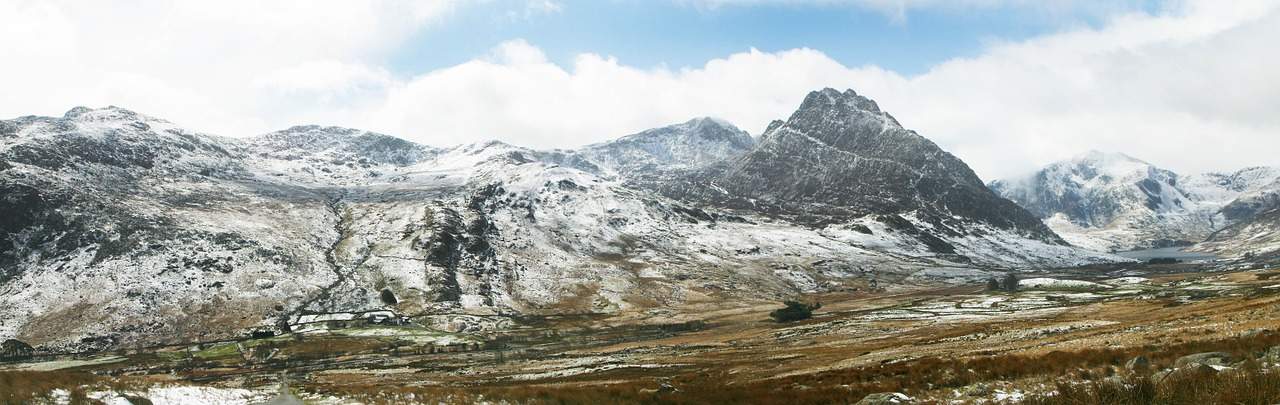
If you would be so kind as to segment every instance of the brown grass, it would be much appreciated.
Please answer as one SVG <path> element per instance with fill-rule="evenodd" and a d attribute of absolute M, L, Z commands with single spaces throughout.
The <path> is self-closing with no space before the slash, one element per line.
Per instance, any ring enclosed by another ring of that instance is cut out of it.
<path fill-rule="evenodd" d="M 29 403 L 38 398 L 43 398 L 56 389 L 65 389 L 72 393 L 72 403 L 88 403 L 83 387 L 98 384 L 99 380 L 94 375 L 83 372 L 57 371 L 0 371 L 0 404 L 22 404 Z"/>
<path fill-rule="evenodd" d="M 1280 392 L 1280 384 L 1264 385 L 1280 382 L 1280 377 L 1270 374 L 1240 375 L 1225 373 L 1213 379 L 1197 382 L 1172 379 L 1157 386 L 1134 379 L 1146 377 L 1129 376 L 1135 383 L 1132 387 L 1107 385 L 1101 382 L 1105 376 L 1115 375 L 1123 363 L 1139 354 L 1147 356 L 1155 367 L 1170 366 L 1178 357 L 1199 352 L 1220 351 L 1251 358 L 1268 348 L 1280 344 L 1280 334 L 1271 333 L 1252 337 L 1182 343 L 1163 347 L 1106 348 L 1032 355 L 1006 354 L 967 358 L 924 358 L 908 361 L 763 380 L 743 381 L 729 370 L 685 368 L 662 377 L 679 391 L 659 393 L 660 376 L 637 371 L 617 370 L 531 384 L 493 384 L 471 387 L 419 387 L 327 384 L 307 388 L 326 393 L 365 399 L 373 403 L 396 403 L 396 396 L 412 393 L 419 399 L 426 398 L 447 403 L 467 403 L 482 399 L 503 400 L 523 404 L 706 404 L 733 403 L 772 404 L 851 404 L 874 392 L 900 392 L 917 395 L 944 388 L 959 388 L 980 382 L 1016 380 L 1029 377 L 1066 376 L 1086 383 L 1066 388 L 1067 398 L 1084 398 L 1076 402 L 1056 402 L 1052 404 L 1091 403 L 1147 404 L 1157 403 L 1206 405 L 1219 403 L 1275 403 L 1280 397 L 1270 397 L 1272 391 Z M 1235 402 L 1211 400 L 1184 402 L 1154 402 L 1150 399 L 1208 398 L 1194 392 L 1213 392 L 1216 398 L 1245 398 Z"/>
<path fill-rule="evenodd" d="M 1171 405 L 1263 405 L 1280 403 L 1280 371 L 1260 369 L 1255 363 L 1240 369 L 1217 373 L 1192 371 L 1176 373 L 1160 381 L 1155 381 L 1145 376 L 1135 376 L 1119 381 L 1106 381 L 1081 384 L 1059 384 L 1054 395 L 1041 395 L 1028 398 L 1024 403 L 1028 405 L 1076 405 L 1099 404 L 1140 405 L 1166 404 Z"/>

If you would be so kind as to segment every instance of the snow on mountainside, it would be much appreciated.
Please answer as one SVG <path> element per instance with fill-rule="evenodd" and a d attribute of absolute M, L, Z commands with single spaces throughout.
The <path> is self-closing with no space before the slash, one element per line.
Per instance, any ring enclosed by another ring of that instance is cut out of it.
<path fill-rule="evenodd" d="M 646 165 L 673 159 L 696 162 L 736 156 L 746 135 L 716 121 L 696 120 L 683 125 L 696 130 L 657 130 L 626 138 L 661 147 L 617 147 L 623 153 L 593 162 L 600 144 L 583 151 L 536 151 L 494 141 L 437 149 L 378 134 L 336 127 L 296 127 L 250 139 L 226 139 L 185 130 L 165 121 L 113 107 L 95 110 L 78 108 L 59 118 L 27 117 L 0 122 L 0 297 L 0 335 L 54 348 L 97 348 L 139 343 L 182 342 L 226 337 L 303 312 L 392 308 L 406 315 L 560 313 L 615 311 L 738 296 L 783 298 L 797 293 L 865 287 L 871 281 L 937 280 L 937 273 L 984 276 L 988 267 L 1053 266 L 1117 260 L 1026 235 L 1036 233 L 1001 222 L 965 218 L 960 208 L 945 216 L 918 207 L 818 224 L 658 195 L 613 172 L 619 167 L 641 167 L 619 156 L 630 156 Z M 726 146 L 701 156 L 691 150 L 708 143 Z M 664 175 L 645 177 L 651 181 L 685 181 Z"/>
<path fill-rule="evenodd" d="M 1229 174 L 1213 173 L 1183 176 L 1123 154 L 1092 151 L 1072 159 L 1052 164 L 1027 177 L 992 182 L 989 186 L 993 191 L 1015 202 L 1042 218 L 1056 232 L 1073 244 L 1101 251 L 1116 251 L 1189 244 L 1201 241 L 1214 231 L 1230 224 L 1242 215 L 1225 208 L 1239 197 L 1265 189 L 1280 176 L 1280 170 L 1264 167 L 1250 168 Z"/>
<path fill-rule="evenodd" d="M 1032 238 L 1050 246 L 1064 243 L 1035 217 L 1014 204 L 991 193 L 968 166 L 927 139 L 903 127 L 873 101 L 851 91 L 822 90 L 810 93 L 790 119 L 773 123 L 750 153 L 688 174 L 682 182 L 659 181 L 649 185 L 672 197 L 784 217 L 795 221 L 819 225 L 844 222 L 851 218 L 873 218 L 896 227 L 901 232 L 912 234 L 931 251 L 940 254 L 956 254 L 956 245 L 948 241 L 985 233 L 976 229 L 984 226 L 1002 230 L 1019 238 Z"/>
<path fill-rule="evenodd" d="M 249 140 L 248 148 L 254 163 L 261 171 L 277 176 L 282 176 L 318 184 L 357 184 L 394 173 L 398 169 L 438 155 L 438 150 L 386 135 L 346 128 L 310 126 L 299 126 L 267 134 Z"/>
<path fill-rule="evenodd" d="M 1261 261 L 1275 261 L 1280 260 L 1280 206 L 1256 214 L 1248 219 L 1233 224 L 1210 235 L 1206 241 L 1196 245 L 1195 250 L 1211 252 L 1222 256 L 1245 257 Z"/>
<path fill-rule="evenodd" d="M 62 118 L 28 117 L 2 122 L 0 132 L 0 244 L 0 336 L 25 338 L 38 343 L 76 344 L 80 347 L 108 347 L 143 334 L 192 338 L 213 332 L 252 326 L 276 305 L 304 295 L 331 281 L 324 253 L 333 239 L 334 219 L 322 196 L 310 191 L 257 182 L 242 163 L 245 154 L 237 141 L 190 132 L 165 121 L 116 108 L 93 110 L 76 108 Z"/>
<path fill-rule="evenodd" d="M 1280 179 L 1265 186 L 1244 194 L 1225 206 L 1220 211 L 1230 224 L 1210 235 L 1206 241 L 1197 245 L 1196 250 L 1211 252 L 1226 256 L 1249 256 L 1262 260 L 1280 260 Z"/>
<path fill-rule="evenodd" d="M 587 146 L 581 149 L 580 153 L 591 160 L 618 172 L 629 173 L 646 170 L 670 170 L 697 167 L 745 154 L 754 145 L 754 141 L 749 134 L 724 121 L 712 118 L 697 118 L 684 123 L 648 130 L 611 141 Z"/>

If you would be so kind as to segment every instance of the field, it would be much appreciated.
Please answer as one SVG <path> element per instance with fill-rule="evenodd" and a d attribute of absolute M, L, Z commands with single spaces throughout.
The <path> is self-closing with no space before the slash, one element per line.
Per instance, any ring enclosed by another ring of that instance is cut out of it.
<path fill-rule="evenodd" d="M 280 396 L 315 403 L 473 403 L 855 403 L 871 394 L 892 392 L 919 403 L 1033 403 L 1037 404 L 1134 403 L 1275 403 L 1280 400 L 1280 375 L 1272 370 L 1280 358 L 1280 271 L 1204 272 L 1192 265 L 1075 269 L 1028 275 L 1016 292 L 988 291 L 986 286 L 904 286 L 801 297 L 805 301 L 823 303 L 810 320 L 779 324 L 767 315 L 782 305 L 775 301 L 691 302 L 681 307 L 624 313 L 518 318 L 464 317 L 456 321 L 489 326 L 458 333 L 441 327 L 367 325 L 268 338 L 185 347 L 146 348 L 107 353 L 39 357 L 25 362 L 0 365 L 0 403 L 147 400 L 157 403 L 190 401 L 263 402 Z M 1177 363 L 1182 356 L 1217 351 L 1212 360 Z M 1146 362 L 1126 364 L 1140 355 Z"/>

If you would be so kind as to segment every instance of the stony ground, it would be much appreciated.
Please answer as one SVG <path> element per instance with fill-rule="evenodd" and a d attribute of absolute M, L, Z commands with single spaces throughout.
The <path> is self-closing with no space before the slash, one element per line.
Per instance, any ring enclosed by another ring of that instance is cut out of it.
<path fill-rule="evenodd" d="M 781 306 L 775 301 L 721 301 L 710 298 L 681 307 L 605 315 L 588 314 L 530 318 L 459 317 L 419 321 L 418 326 L 371 326 L 188 347 L 148 348 L 109 353 L 40 357 L 27 362 L 0 365 L 0 382 L 51 375 L 65 376 L 67 384 L 33 388 L 34 401 L 69 402 L 77 395 L 110 403 L 144 397 L 155 403 L 255 403 L 296 398 L 313 403 L 397 403 L 420 402 L 714 403 L 725 402 L 852 403 L 877 392 L 895 392 L 920 403 L 1012 403 L 1055 392 L 1061 380 L 1089 381 L 1112 377 L 1166 373 L 1182 355 L 1221 350 L 1235 358 L 1215 363 L 1215 372 L 1242 367 L 1246 358 L 1261 357 L 1280 340 L 1280 269 L 1209 273 L 1185 266 L 1078 269 L 1025 276 L 1017 292 L 988 291 L 985 285 L 902 288 L 807 296 L 802 299 L 823 304 L 810 320 L 781 324 L 769 320 L 768 313 Z M 1139 367 L 1124 363 L 1140 355 L 1150 364 Z"/>

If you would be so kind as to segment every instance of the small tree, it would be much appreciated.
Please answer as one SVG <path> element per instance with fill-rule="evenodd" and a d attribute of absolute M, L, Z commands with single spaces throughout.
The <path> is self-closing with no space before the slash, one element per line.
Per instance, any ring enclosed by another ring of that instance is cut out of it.
<path fill-rule="evenodd" d="M 988 279 L 986 285 L 986 289 L 989 291 L 997 291 L 1001 290 L 1001 286 L 1000 281 L 993 277 Z"/>
<path fill-rule="evenodd" d="M 1016 292 L 1018 288 L 1019 281 L 1017 277 L 1014 273 L 1007 273 L 1002 279 L 1000 284 L 1002 289 L 1008 292 Z"/>
<path fill-rule="evenodd" d="M 770 317 L 776 322 L 783 323 L 797 321 L 810 318 L 812 317 L 812 311 L 821 308 L 821 303 L 807 304 L 795 301 L 784 301 L 785 307 L 771 312 Z"/>

